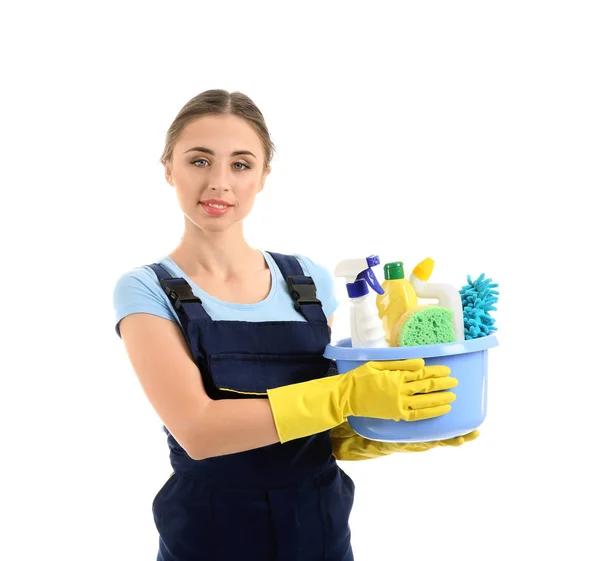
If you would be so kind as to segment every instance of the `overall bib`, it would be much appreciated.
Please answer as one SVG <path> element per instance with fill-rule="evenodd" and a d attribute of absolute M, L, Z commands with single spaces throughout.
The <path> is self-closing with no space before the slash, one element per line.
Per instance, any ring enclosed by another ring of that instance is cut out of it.
<path fill-rule="evenodd" d="M 238 453 L 193 461 L 165 427 L 170 453 L 170 459 L 174 472 L 157 494 L 152 505 L 155 523 L 160 536 L 158 561 L 353 561 L 348 520 L 354 499 L 354 483 L 338 466 L 332 453 L 329 431 L 298 439 Z M 295 307 L 308 321 L 270 321 L 266 322 L 212 321 L 185 279 L 174 278 L 159 264 L 150 265 L 170 299 L 182 324 L 182 331 L 200 370 L 207 394 L 213 399 L 267 398 L 268 389 L 328 376 L 330 362 L 322 356 L 331 334 L 312 279 L 304 275 L 301 266 L 293 256 L 270 253 L 285 278 Z"/>

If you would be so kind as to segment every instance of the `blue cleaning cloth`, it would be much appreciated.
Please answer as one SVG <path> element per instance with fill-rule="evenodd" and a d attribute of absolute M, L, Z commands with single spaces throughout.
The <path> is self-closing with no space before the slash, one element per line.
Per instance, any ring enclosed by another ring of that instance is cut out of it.
<path fill-rule="evenodd" d="M 467 277 L 467 285 L 463 286 L 459 291 L 462 300 L 465 334 L 465 339 L 469 340 L 489 335 L 498 329 L 494 326 L 495 319 L 490 316 L 489 312 L 498 310 L 493 305 L 497 303 L 499 292 L 491 289 L 499 287 L 497 283 L 492 284 L 491 279 L 486 279 L 483 273 L 473 282 L 469 274 Z"/>

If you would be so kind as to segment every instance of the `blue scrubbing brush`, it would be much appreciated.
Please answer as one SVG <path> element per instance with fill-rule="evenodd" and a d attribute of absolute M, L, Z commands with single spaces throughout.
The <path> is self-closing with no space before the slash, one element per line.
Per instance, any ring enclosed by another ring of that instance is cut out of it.
<path fill-rule="evenodd" d="M 469 274 L 467 280 L 468 284 L 464 286 L 459 291 L 461 298 L 463 307 L 464 327 L 465 339 L 469 340 L 489 335 L 498 329 L 494 325 L 495 319 L 490 316 L 489 311 L 498 311 L 493 305 L 497 303 L 499 292 L 491 289 L 499 287 L 497 283 L 493 284 L 491 279 L 484 279 L 483 273 L 473 283 Z"/>

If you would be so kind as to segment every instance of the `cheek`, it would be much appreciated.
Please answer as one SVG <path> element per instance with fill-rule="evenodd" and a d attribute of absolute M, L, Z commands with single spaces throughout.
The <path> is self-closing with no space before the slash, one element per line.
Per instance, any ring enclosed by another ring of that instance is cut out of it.
<path fill-rule="evenodd" d="M 179 170 L 176 181 L 177 186 L 181 196 L 185 197 L 196 196 L 198 193 L 198 188 L 200 183 L 197 171 L 188 168 L 188 169 Z"/>
<path fill-rule="evenodd" d="M 252 178 L 244 181 L 238 187 L 240 194 L 246 197 L 251 198 L 255 196 L 259 190 L 259 178 Z"/>
<path fill-rule="evenodd" d="M 179 175 L 180 179 L 183 183 L 187 185 L 194 182 L 195 179 L 197 182 L 198 170 L 191 166 L 183 166 L 179 171 Z"/>

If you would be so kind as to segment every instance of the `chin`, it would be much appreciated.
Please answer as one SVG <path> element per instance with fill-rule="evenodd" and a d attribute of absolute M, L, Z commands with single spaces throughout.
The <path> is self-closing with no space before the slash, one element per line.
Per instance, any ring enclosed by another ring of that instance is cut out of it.
<path fill-rule="evenodd" d="M 240 220 L 236 217 L 231 216 L 216 218 L 200 215 L 196 212 L 192 213 L 184 213 L 185 215 L 186 221 L 200 230 L 205 232 L 216 233 L 224 232 L 235 226 Z M 203 210 L 199 209 L 202 214 Z"/>
<path fill-rule="evenodd" d="M 220 223 L 214 223 L 217 221 L 210 222 L 212 221 L 207 221 L 196 225 L 201 229 L 206 232 L 217 233 L 225 232 L 235 226 L 236 222 L 232 222 L 230 221 L 226 223 L 224 221 Z"/>

